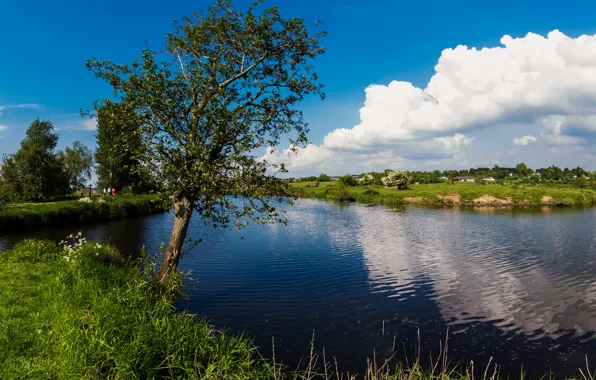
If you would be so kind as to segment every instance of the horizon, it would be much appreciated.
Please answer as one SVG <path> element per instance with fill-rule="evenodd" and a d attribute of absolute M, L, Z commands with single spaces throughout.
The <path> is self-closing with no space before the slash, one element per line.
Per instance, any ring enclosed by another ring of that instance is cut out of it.
<path fill-rule="evenodd" d="M 311 128 L 310 144 L 297 155 L 286 156 L 288 145 L 280 145 L 273 154 L 264 149 L 254 153 L 274 163 L 285 162 L 290 170 L 284 177 L 301 177 L 329 173 L 362 173 L 387 169 L 417 171 L 456 170 L 497 165 L 511 167 L 522 161 L 530 167 L 580 167 L 589 172 L 596 169 L 596 95 L 596 30 L 590 16 L 596 5 L 580 0 L 558 7 L 545 7 L 536 1 L 525 1 L 525 7 L 512 8 L 508 0 L 496 6 L 462 2 L 452 6 L 438 2 L 402 5 L 383 0 L 369 6 L 353 0 L 333 0 L 313 7 L 267 0 L 266 6 L 278 5 L 284 17 L 302 17 L 312 24 L 320 18 L 329 36 L 322 41 L 328 52 L 314 63 L 328 98 L 323 102 L 310 97 L 300 105 Z M 185 1 L 164 9 L 158 2 L 107 2 L 100 8 L 67 0 L 58 7 L 36 0 L 32 4 L 8 3 L 0 19 L 8 38 L 3 49 L 13 58 L 0 61 L 0 155 L 16 152 L 29 124 L 36 118 L 51 120 L 59 136 L 59 150 L 78 139 L 94 150 L 96 121 L 81 118 L 78 111 L 92 108 L 92 101 L 111 97 L 111 89 L 85 69 L 85 60 L 92 57 L 128 64 L 139 56 L 145 43 L 157 49 L 167 32 L 172 31 L 172 21 L 208 5 L 212 1 Z M 249 1 L 235 1 L 243 10 Z M 93 18 L 80 17 L 93 11 Z M 39 57 L 51 57 L 40 64 Z M 120 12 L 111 11 L 116 4 Z"/>

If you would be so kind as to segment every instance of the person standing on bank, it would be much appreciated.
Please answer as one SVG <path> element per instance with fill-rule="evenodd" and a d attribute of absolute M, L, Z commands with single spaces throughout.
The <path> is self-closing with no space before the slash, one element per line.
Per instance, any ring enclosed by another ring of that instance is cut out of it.
<path fill-rule="evenodd" d="M 112 188 L 112 196 L 115 196 L 116 195 L 116 191 L 115 188 Z"/>

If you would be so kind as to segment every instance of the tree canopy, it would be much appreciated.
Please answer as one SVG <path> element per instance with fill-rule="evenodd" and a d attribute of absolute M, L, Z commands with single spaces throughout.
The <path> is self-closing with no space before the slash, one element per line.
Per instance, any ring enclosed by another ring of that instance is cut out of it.
<path fill-rule="evenodd" d="M 69 190 L 69 178 L 55 150 L 58 140 L 58 135 L 53 132 L 54 127 L 50 122 L 37 119 L 27 129 L 25 138 L 21 142 L 19 150 L 14 154 L 5 156 L 2 165 L 2 175 L 0 185 L 2 198 L 9 201 L 24 200 L 45 200 L 59 196 L 64 196 Z"/>
<path fill-rule="evenodd" d="M 69 180 L 70 189 L 77 189 L 85 186 L 86 182 L 91 179 L 93 164 L 93 152 L 78 140 L 73 142 L 72 147 L 66 147 L 63 154 L 61 154 Z"/>
<path fill-rule="evenodd" d="M 276 7 L 260 10 L 261 0 L 255 2 L 244 11 L 235 10 L 230 0 L 217 0 L 215 4 L 175 23 L 176 31 L 167 35 L 164 48 L 159 53 L 145 48 L 139 60 L 127 65 L 93 59 L 86 63 L 90 71 L 113 86 L 115 101 L 134 112 L 140 123 L 143 142 L 151 156 L 148 162 L 168 193 L 173 195 L 175 222 L 158 276 L 164 282 L 177 267 L 191 215 L 195 211 L 206 225 L 242 228 L 250 220 L 262 223 L 283 219 L 268 195 L 283 192 L 281 182 L 271 175 L 271 170 L 286 171 L 284 165 L 274 165 L 260 159 L 255 153 L 258 149 L 274 147 L 287 140 L 290 146 L 299 146 L 307 141 L 308 128 L 297 105 L 308 95 L 323 96 L 322 87 L 312 65 L 312 60 L 325 51 L 318 42 L 325 33 L 311 34 L 303 19 L 282 17 Z"/>
<path fill-rule="evenodd" d="M 144 192 L 156 188 L 149 169 L 145 162 L 148 156 L 146 148 L 143 144 L 141 122 L 133 108 L 124 103 L 117 103 L 106 100 L 102 105 L 98 105 L 97 114 L 98 123 L 96 137 L 97 147 L 95 153 L 96 170 L 99 186 L 103 188 L 114 188 L 121 192 L 124 187 L 130 187 L 133 192 Z"/>

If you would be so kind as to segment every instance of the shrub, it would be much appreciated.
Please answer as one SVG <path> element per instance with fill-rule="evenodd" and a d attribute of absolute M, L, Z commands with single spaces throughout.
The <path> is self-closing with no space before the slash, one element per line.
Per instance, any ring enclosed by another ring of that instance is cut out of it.
<path fill-rule="evenodd" d="M 369 174 L 365 174 L 364 177 L 363 175 L 359 181 L 359 184 L 364 186 L 373 185 L 375 181 L 375 179 L 373 175 Z"/>
<path fill-rule="evenodd" d="M 356 200 L 353 195 L 348 192 L 344 186 L 340 184 L 341 185 L 327 187 L 325 190 L 325 198 L 327 199 L 339 201 L 354 201 Z"/>
<path fill-rule="evenodd" d="M 370 189 L 368 189 L 362 193 L 357 195 L 356 199 L 358 202 L 365 203 L 373 203 L 377 201 L 380 195 L 378 191 Z"/>
<path fill-rule="evenodd" d="M 338 178 L 338 183 L 345 186 L 356 186 L 358 185 L 358 181 L 353 177 L 349 175 L 345 175 Z"/>
<path fill-rule="evenodd" d="M 411 178 L 407 171 L 390 171 L 387 176 L 382 178 L 382 183 L 383 181 L 384 186 L 391 187 L 396 187 L 400 190 L 407 189 L 409 184 L 411 183 Z"/>

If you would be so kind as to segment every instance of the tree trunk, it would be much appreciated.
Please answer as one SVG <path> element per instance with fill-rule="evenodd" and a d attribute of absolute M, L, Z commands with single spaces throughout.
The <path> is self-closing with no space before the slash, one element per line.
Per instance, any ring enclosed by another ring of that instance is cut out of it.
<path fill-rule="evenodd" d="M 175 220 L 168 246 L 164 253 L 162 262 L 157 275 L 158 280 L 163 283 L 167 282 L 172 274 L 177 270 L 178 265 L 181 255 L 181 251 L 186 237 L 189 224 L 193 210 L 194 204 L 193 200 L 184 194 L 174 197 L 173 203 Z"/>

